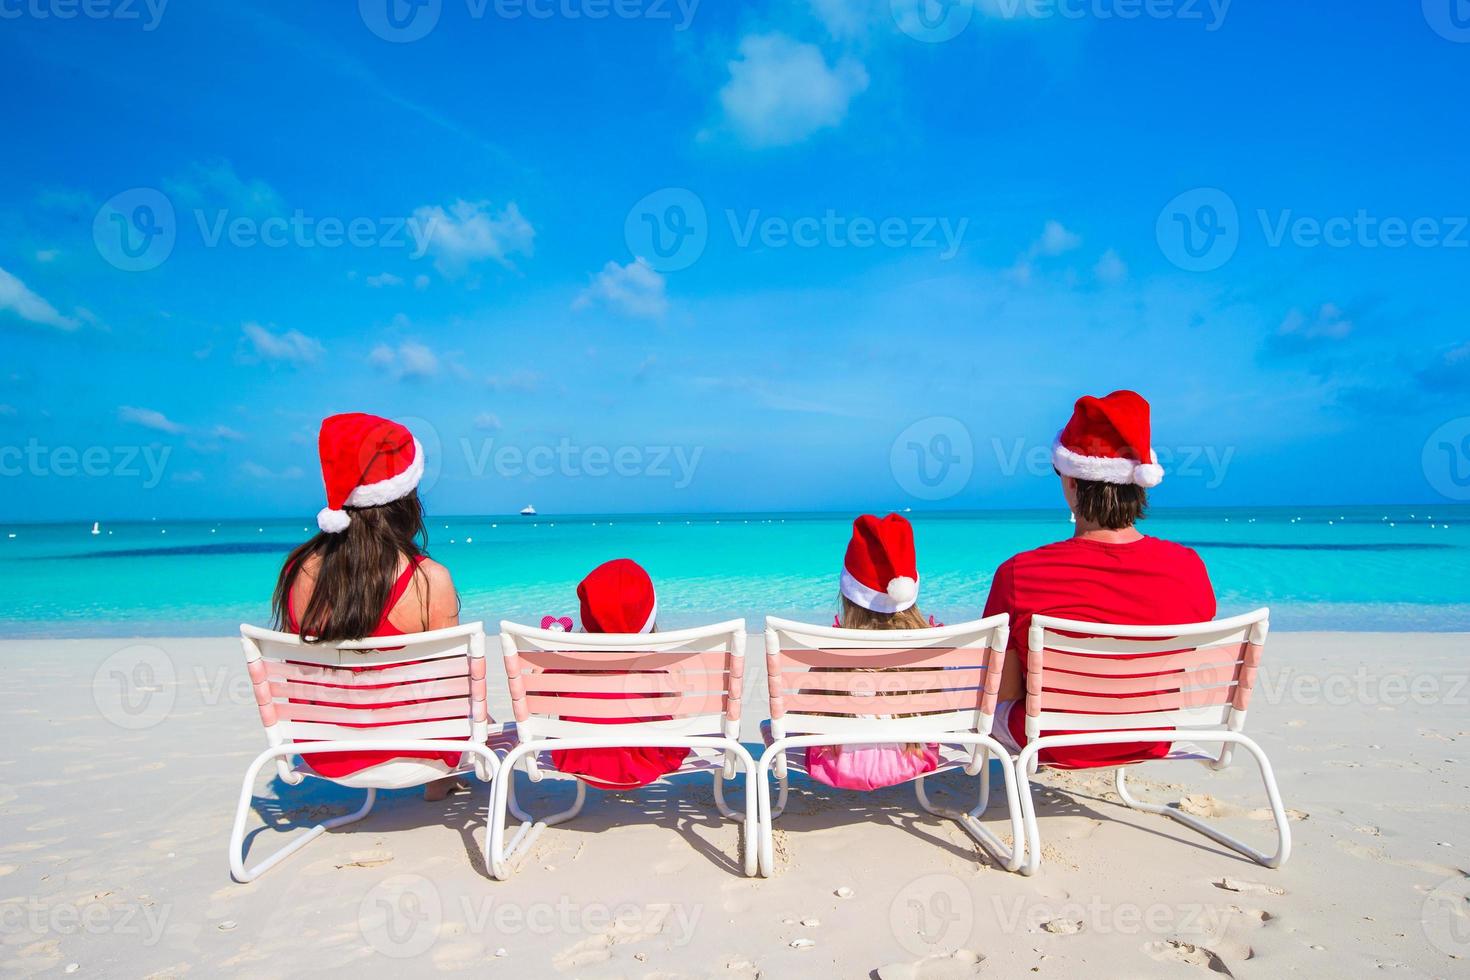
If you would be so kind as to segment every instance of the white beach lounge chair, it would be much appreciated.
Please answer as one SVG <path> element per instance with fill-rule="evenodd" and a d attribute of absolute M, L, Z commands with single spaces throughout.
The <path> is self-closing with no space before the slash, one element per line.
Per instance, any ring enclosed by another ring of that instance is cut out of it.
<path fill-rule="evenodd" d="M 939 743 L 939 768 L 926 776 L 959 768 L 979 779 L 979 801 L 972 810 L 956 811 L 931 804 L 921 776 L 914 780 L 919 805 L 929 813 L 953 819 L 1009 871 L 1021 866 L 1023 831 L 1011 755 L 990 735 L 1008 636 L 1008 616 L 1003 614 L 976 621 L 919 630 L 881 631 L 841 629 L 767 618 L 765 634 L 771 717 L 765 732 L 768 746 L 760 761 L 761 815 L 761 873 L 768 876 L 774 868 L 773 819 L 786 808 L 789 769 L 805 770 L 805 749 L 810 746 L 867 743 Z M 1001 760 L 1014 846 L 1008 847 L 978 821 L 990 800 L 988 759 L 993 754 Z M 767 773 L 772 771 L 779 786 L 779 799 L 772 805 Z M 899 668 L 901 672 L 865 668 Z"/>
<path fill-rule="evenodd" d="M 1210 623 L 1162 626 L 1129 626 L 1089 623 L 1036 615 L 1028 632 L 1026 745 L 1016 758 L 1027 835 L 1025 874 L 1034 873 L 1040 863 L 1039 831 L 1028 777 L 1037 771 L 1038 752 L 1054 747 L 1142 742 L 1169 742 L 1168 759 L 1197 761 L 1217 771 L 1230 765 L 1235 745 L 1243 746 L 1258 763 L 1277 830 L 1277 849 L 1271 854 L 1262 853 L 1177 808 L 1135 800 L 1126 786 L 1126 765 L 1116 768 L 1115 788 L 1126 805 L 1146 812 L 1163 814 L 1272 869 L 1286 862 L 1290 848 L 1290 831 L 1270 762 L 1259 745 L 1242 732 L 1269 624 L 1268 608 Z M 1209 753 L 1192 742 L 1219 746 Z"/>
<path fill-rule="evenodd" d="M 250 882 L 328 830 L 361 820 L 373 807 L 377 790 L 419 786 L 449 775 L 471 773 L 490 781 L 498 770 L 497 758 L 488 742 L 503 735 L 488 717 L 486 694 L 485 636 L 481 622 L 421 633 L 320 645 L 303 642 L 297 635 L 242 625 L 242 646 L 268 746 L 249 766 L 244 778 L 230 842 L 229 862 L 236 881 Z M 366 799 L 357 811 L 323 821 L 254 867 L 244 867 L 245 823 L 252 804 L 255 781 L 261 769 L 273 761 L 280 781 L 294 787 L 310 777 L 366 790 Z M 458 765 L 449 766 L 439 759 L 395 758 L 339 778 L 324 777 L 303 760 L 293 763 L 293 755 L 381 751 L 459 753 Z M 368 671 L 351 670 L 366 666 L 383 668 Z"/>
<path fill-rule="evenodd" d="M 738 740 L 746 633 L 743 619 L 698 628 L 646 634 L 589 634 L 544 630 L 502 621 L 501 641 L 518 742 L 506 754 L 493 792 L 487 863 L 496 879 L 509 877 L 513 859 L 524 854 L 542 830 L 580 814 L 586 798 L 585 782 L 555 769 L 549 755 L 550 750 L 607 747 L 685 747 L 691 751 L 676 774 L 702 771 L 712 774 L 715 803 L 723 816 L 745 823 L 743 866 L 746 875 L 755 875 L 758 828 L 753 759 Z M 535 782 L 547 777 L 576 780 L 576 797 L 570 808 L 535 821 L 514 809 L 514 777 L 517 766 Z M 734 777 L 737 767 L 747 773 L 744 813 L 725 804 L 723 782 Z M 508 844 L 505 839 L 505 820 L 508 807 L 523 821 Z M 566 720 L 570 718 L 648 719 L 602 723 Z M 612 698 L 567 697 L 581 694 L 617 695 Z"/>

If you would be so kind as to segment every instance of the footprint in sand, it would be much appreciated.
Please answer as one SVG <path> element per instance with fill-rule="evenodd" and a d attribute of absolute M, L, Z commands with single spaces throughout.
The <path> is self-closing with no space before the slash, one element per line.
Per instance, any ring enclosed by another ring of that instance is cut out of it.
<path fill-rule="evenodd" d="M 1183 797 L 1178 804 L 1178 809 L 1185 813 L 1204 818 L 1215 818 L 1232 816 L 1240 812 L 1238 808 L 1222 802 L 1207 794 L 1191 794 Z"/>
<path fill-rule="evenodd" d="M 981 965 L 985 957 L 977 952 L 967 949 L 958 949 L 953 954 L 929 956 L 913 962 L 889 964 L 878 968 L 875 973 L 879 980 L 967 980 L 982 976 Z"/>
<path fill-rule="evenodd" d="M 1278 886 L 1269 885 L 1257 882 L 1227 877 L 1210 881 L 1217 888 L 1243 894 L 1252 894 L 1281 896 L 1287 894 L 1286 889 Z"/>
<path fill-rule="evenodd" d="M 754 962 L 747 959 L 737 957 L 729 960 L 726 964 L 727 976 L 733 980 L 760 980 L 762 975 L 760 970 Z"/>
<path fill-rule="evenodd" d="M 1219 955 L 1210 949 L 1176 939 L 1145 943 L 1143 949 L 1152 958 L 1161 962 L 1175 962 L 1205 969 L 1228 976 L 1233 976 Z"/>

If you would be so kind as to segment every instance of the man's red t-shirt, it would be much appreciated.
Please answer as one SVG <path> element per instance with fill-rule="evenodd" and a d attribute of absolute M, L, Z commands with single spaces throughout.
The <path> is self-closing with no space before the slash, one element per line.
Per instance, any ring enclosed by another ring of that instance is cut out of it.
<path fill-rule="evenodd" d="M 1030 622 L 1033 615 L 1047 615 L 1090 622 L 1137 625 L 1166 625 L 1210 621 L 1216 614 L 1216 598 L 1203 562 L 1191 548 L 1148 536 L 1124 545 L 1074 537 L 1013 556 L 996 570 L 984 614 L 1010 613 L 1010 641 L 1008 656 L 1016 658 L 1024 673 Z M 1110 745 L 1062 747 L 1041 752 L 1041 763 L 1066 768 L 1094 768 L 1165 756 L 1170 748 L 1166 743 L 1121 743 Z M 1025 746 L 1025 714 L 1019 702 L 1008 718 L 1011 733 L 1019 745 Z"/>

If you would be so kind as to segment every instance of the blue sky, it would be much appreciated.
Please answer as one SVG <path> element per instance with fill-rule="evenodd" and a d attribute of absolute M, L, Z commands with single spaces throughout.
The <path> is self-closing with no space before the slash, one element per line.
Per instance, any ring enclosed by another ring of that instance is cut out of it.
<path fill-rule="evenodd" d="M 309 514 L 322 504 L 313 440 L 323 414 L 360 409 L 408 420 L 435 458 L 425 496 L 438 512 L 696 510 L 1044 506 L 1056 498 L 1044 451 L 1077 395 L 1133 386 L 1155 403 L 1155 442 L 1175 470 L 1155 495 L 1160 506 L 1438 501 L 1470 494 L 1457 479 L 1470 470 L 1470 231 L 1463 101 L 1470 37 L 1449 0 L 1398 4 L 1177 0 L 959 0 L 948 7 L 854 0 L 762 5 L 664 0 L 391 0 L 309 5 L 95 1 L 86 14 L 66 0 L 0 0 L 0 77 L 6 150 L 0 157 L 0 484 L 4 519 Z"/>

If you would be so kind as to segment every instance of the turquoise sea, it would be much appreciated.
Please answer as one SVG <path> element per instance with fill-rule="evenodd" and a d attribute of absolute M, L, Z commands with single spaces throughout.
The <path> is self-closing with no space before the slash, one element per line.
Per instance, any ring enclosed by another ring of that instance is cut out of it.
<path fill-rule="evenodd" d="M 611 557 L 632 557 L 650 569 L 659 589 L 661 627 L 670 628 L 741 615 L 755 629 L 766 613 L 827 623 L 835 610 L 838 573 L 853 514 L 753 514 L 439 517 L 429 523 L 431 554 L 450 568 L 462 595 L 462 619 L 538 621 L 543 614 L 576 615 L 575 584 L 592 566 Z M 1470 631 L 1470 506 L 1406 506 L 1156 510 L 1143 527 L 1149 533 L 1188 544 L 1201 552 L 1215 582 L 1222 616 L 1269 604 L 1277 630 Z M 269 595 L 283 555 L 306 536 L 308 520 L 104 523 L 96 536 L 88 523 L 0 525 L 0 637 L 226 635 L 243 622 L 266 623 Z M 1066 512 L 1044 511 L 913 513 L 922 580 L 921 608 L 950 623 L 980 614 L 995 565 L 1013 553 L 1071 534 Z"/>

